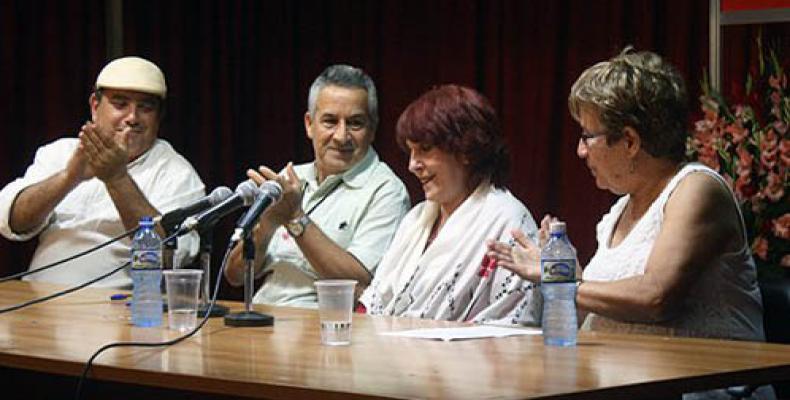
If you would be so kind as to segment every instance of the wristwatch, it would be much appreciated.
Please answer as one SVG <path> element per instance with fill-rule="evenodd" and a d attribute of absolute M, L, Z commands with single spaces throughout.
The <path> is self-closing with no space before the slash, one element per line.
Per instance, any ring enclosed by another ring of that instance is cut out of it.
<path fill-rule="evenodd" d="M 300 217 L 292 220 L 287 223 L 285 227 L 290 236 L 294 238 L 298 238 L 302 236 L 307 227 L 311 222 L 310 218 L 305 214 Z"/>

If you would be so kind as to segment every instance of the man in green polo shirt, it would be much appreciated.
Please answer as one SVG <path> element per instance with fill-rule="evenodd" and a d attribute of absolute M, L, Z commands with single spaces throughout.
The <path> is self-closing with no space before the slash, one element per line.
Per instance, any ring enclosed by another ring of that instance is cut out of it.
<path fill-rule="evenodd" d="M 376 89 L 372 79 L 360 69 L 345 65 L 333 65 L 324 70 L 311 86 L 308 99 L 308 109 L 304 117 L 306 132 L 312 142 L 315 160 L 310 163 L 294 166 L 290 163 L 280 175 L 266 167 L 248 171 L 248 176 L 259 184 L 267 180 L 276 180 L 283 188 L 283 198 L 263 214 L 252 234 L 256 245 L 255 267 L 257 276 L 264 276 L 264 282 L 252 301 L 256 303 L 309 307 L 317 307 L 317 295 L 313 284 L 316 279 L 344 278 L 358 280 L 358 294 L 370 283 L 373 272 L 389 244 L 402 218 L 410 207 L 408 193 L 402 182 L 371 148 L 378 122 L 378 109 Z M 242 285 L 244 278 L 244 263 L 241 252 L 241 245 L 237 245 L 229 259 L 225 275 L 231 285 Z"/>

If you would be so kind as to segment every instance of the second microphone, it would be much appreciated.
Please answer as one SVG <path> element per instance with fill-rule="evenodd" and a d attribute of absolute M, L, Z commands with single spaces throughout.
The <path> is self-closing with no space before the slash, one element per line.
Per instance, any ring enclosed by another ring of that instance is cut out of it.
<path fill-rule="evenodd" d="M 230 241 L 237 241 L 247 236 L 250 232 L 265 209 L 280 200 L 282 193 L 282 188 L 280 184 L 275 181 L 266 181 L 260 185 L 257 197 L 246 213 L 239 221 L 232 237 Z"/>

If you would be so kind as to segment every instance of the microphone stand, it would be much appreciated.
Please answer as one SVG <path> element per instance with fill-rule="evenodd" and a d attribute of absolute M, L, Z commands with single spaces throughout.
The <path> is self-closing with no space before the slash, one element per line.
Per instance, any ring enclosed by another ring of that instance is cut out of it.
<path fill-rule="evenodd" d="M 207 311 L 209 307 L 209 302 L 211 298 L 211 253 L 213 246 L 213 229 L 215 224 L 210 224 L 204 228 L 199 230 L 200 238 L 200 248 L 198 256 L 198 261 L 204 271 L 203 276 L 203 291 L 197 313 L 199 317 L 205 317 Z M 229 311 L 229 307 L 215 303 L 210 312 L 208 317 L 218 317 L 226 315 Z M 222 277 L 217 278 L 222 280 Z"/>
<path fill-rule="evenodd" d="M 245 305 L 245 310 L 240 312 L 225 315 L 224 321 L 226 326 L 254 327 L 267 326 L 271 326 L 275 323 L 273 316 L 257 312 L 252 309 L 252 301 L 254 286 L 254 264 L 255 246 L 250 233 L 243 236 L 243 253 L 245 264 L 244 289 Z"/>
<path fill-rule="evenodd" d="M 175 253 L 177 246 L 176 238 L 173 238 L 164 243 L 163 243 L 161 264 L 163 270 L 174 269 L 174 259 Z"/>
<path fill-rule="evenodd" d="M 175 266 L 174 258 L 177 247 L 177 238 L 174 237 L 162 244 L 162 255 L 161 264 L 162 270 L 172 270 Z M 163 300 L 162 304 L 163 312 L 167 313 L 168 309 L 167 295 L 165 295 L 166 289 L 166 285 L 163 278 L 160 283 L 160 290 L 163 294 Z M 171 235 L 174 230 L 172 231 L 163 224 L 166 235 Z"/>

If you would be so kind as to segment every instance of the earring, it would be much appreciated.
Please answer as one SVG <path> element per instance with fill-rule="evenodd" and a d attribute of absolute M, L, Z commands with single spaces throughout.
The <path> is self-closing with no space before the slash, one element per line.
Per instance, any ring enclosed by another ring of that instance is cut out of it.
<path fill-rule="evenodd" d="M 631 173 L 634 173 L 635 171 L 635 162 L 632 158 L 632 160 L 630 160 L 629 171 L 627 172 Z"/>

